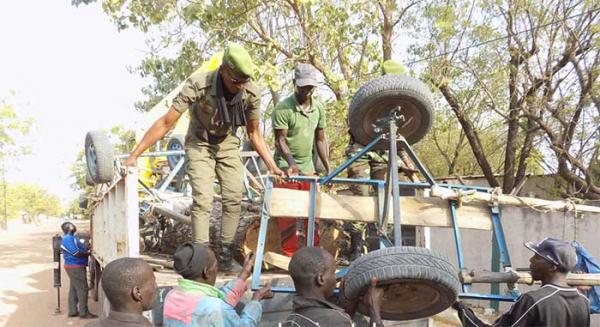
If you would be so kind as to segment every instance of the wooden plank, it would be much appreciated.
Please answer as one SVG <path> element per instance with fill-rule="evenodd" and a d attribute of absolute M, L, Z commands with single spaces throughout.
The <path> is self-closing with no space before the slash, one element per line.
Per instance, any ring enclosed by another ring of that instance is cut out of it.
<path fill-rule="evenodd" d="M 271 265 L 276 267 L 287 271 L 291 258 L 284 255 L 272 252 L 266 252 L 264 255 L 263 261 Z"/>
<path fill-rule="evenodd" d="M 462 271 L 459 275 L 462 282 L 467 284 L 478 283 L 507 283 L 530 284 L 534 282 L 529 272 L 516 272 L 518 271 L 504 272 L 476 271 Z M 600 286 L 600 274 L 581 274 L 569 273 L 566 280 L 567 284 L 574 286 Z"/>
<path fill-rule="evenodd" d="M 350 221 L 375 222 L 377 215 L 377 198 L 373 196 L 369 197 L 364 196 L 336 195 L 318 192 L 315 212 L 317 218 Z M 442 227 L 451 227 L 450 209 L 447 200 L 434 198 L 401 197 L 401 214 L 402 224 L 419 226 Z M 309 192 L 279 188 L 274 188 L 272 192 L 270 215 L 280 217 L 300 218 L 308 216 L 309 200 Z M 469 203 L 457 209 L 458 226 L 462 228 L 485 230 L 492 229 L 488 205 L 477 203 Z"/>
<path fill-rule="evenodd" d="M 462 191 L 460 195 L 457 191 L 442 187 L 432 187 L 431 192 L 431 197 L 437 197 L 441 199 L 455 199 L 462 198 L 463 202 L 490 203 L 496 201 L 500 204 L 521 207 L 527 207 L 534 208 L 538 210 L 559 211 L 572 211 L 583 212 L 600 213 L 600 207 L 577 204 L 567 201 L 553 201 L 541 199 L 525 197 L 520 197 L 512 195 L 498 194 L 497 196 L 490 193 L 478 192 L 473 190 L 469 191 Z"/>

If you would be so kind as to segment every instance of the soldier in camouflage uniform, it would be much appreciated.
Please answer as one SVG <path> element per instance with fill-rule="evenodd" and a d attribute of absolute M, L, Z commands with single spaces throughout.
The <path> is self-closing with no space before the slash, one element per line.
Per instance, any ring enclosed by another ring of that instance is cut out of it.
<path fill-rule="evenodd" d="M 224 51 L 222 63 L 218 70 L 198 73 L 191 76 L 175 98 L 169 111 L 155 122 L 124 164 L 134 167 L 140 154 L 164 136 L 172 128 L 183 113 L 190 109 L 190 123 L 186 137 L 185 147 L 193 199 L 192 210 L 192 226 L 194 242 L 209 245 L 209 227 L 214 193 L 213 184 L 215 178 L 219 181 L 222 200 L 221 234 L 219 239 L 212 242 L 221 246 L 218 252 L 219 269 L 224 272 L 232 268 L 232 252 L 237 251 L 239 246 L 232 243 L 241 215 L 241 207 L 243 187 L 243 168 L 240 155 L 240 140 L 235 133 L 238 128 L 244 127 L 254 148 L 264 161 L 270 172 L 276 176 L 284 175 L 272 158 L 259 128 L 260 108 L 260 89 L 250 80 L 255 70 L 255 66 L 246 50 L 238 44 L 230 44 Z"/>

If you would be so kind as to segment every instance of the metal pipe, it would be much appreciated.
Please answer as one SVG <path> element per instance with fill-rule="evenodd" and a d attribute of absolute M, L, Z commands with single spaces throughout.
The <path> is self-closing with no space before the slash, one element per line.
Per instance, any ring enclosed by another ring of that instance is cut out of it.
<path fill-rule="evenodd" d="M 313 179 L 310 183 L 309 202 L 309 210 L 308 225 L 308 229 L 307 246 L 314 246 L 315 226 L 315 215 L 316 201 L 317 185 L 317 181 Z"/>
<path fill-rule="evenodd" d="M 252 290 L 257 291 L 260 287 L 260 278 L 263 260 L 264 258 L 264 252 L 267 234 L 269 218 L 269 208 L 271 199 L 271 195 L 273 186 L 272 180 L 270 178 L 266 179 L 265 186 L 265 190 L 261 215 L 261 223 L 260 225 L 256 251 L 255 256 L 255 262 L 253 270 L 252 279 Z M 278 292 L 279 290 L 273 289 L 274 292 Z M 296 291 L 293 289 L 291 293 Z"/>
<path fill-rule="evenodd" d="M 191 219 L 190 217 L 174 211 L 165 207 L 158 205 L 151 205 L 151 210 L 155 211 L 156 213 L 164 215 L 186 225 L 190 225 L 192 224 Z"/>
<path fill-rule="evenodd" d="M 401 224 L 400 205 L 398 178 L 397 148 L 396 138 L 397 130 L 396 120 L 390 119 L 389 124 L 389 165 L 388 173 L 392 190 L 392 202 L 394 227 L 394 246 L 402 246 Z"/>
<path fill-rule="evenodd" d="M 383 134 L 380 134 L 372 141 L 360 151 L 336 169 L 329 175 L 325 177 L 321 183 L 324 184 L 328 183 L 336 176 L 342 171 L 344 170 L 368 151 L 383 138 Z"/>

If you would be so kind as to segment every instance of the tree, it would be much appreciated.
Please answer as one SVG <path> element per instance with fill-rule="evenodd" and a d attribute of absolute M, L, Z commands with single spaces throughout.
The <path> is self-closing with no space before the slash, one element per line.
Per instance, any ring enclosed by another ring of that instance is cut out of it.
<path fill-rule="evenodd" d="M 17 115 L 10 100 L 15 91 L 9 91 L 9 97 L 5 98 L 0 98 L 0 171 L 2 175 L 2 207 L 4 220 L 3 228 L 7 230 L 8 208 L 8 195 L 6 179 L 7 161 L 18 156 L 28 152 L 28 148 L 17 141 L 19 137 L 28 133 L 33 120 L 21 117 Z"/>
<path fill-rule="evenodd" d="M 459 124 L 464 137 L 456 139 L 458 149 L 465 138 L 481 170 L 491 186 L 501 186 L 505 193 L 513 192 L 525 179 L 527 172 L 541 168 L 557 174 L 572 186 L 568 194 L 591 199 L 600 199 L 600 190 L 594 182 L 588 167 L 598 152 L 598 122 L 600 110 L 597 99 L 598 89 L 598 8 L 594 8 L 592 2 L 538 1 L 476 2 L 455 0 L 443 3 L 431 3 L 422 14 L 421 24 L 414 29 L 420 42 L 411 49 L 416 58 L 425 58 L 422 77 L 431 83 L 442 95 Z M 499 131 L 497 137 L 503 151 L 501 162 L 496 159 L 497 147 L 487 147 L 482 136 L 487 129 Z M 503 180 L 498 179 L 496 172 L 501 172 Z"/>

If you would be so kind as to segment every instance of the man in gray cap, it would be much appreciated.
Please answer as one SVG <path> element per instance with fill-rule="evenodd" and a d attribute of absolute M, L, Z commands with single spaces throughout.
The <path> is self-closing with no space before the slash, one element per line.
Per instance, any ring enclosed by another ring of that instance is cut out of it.
<path fill-rule="evenodd" d="M 498 318 L 492 326 L 576 326 L 581 327 L 590 326 L 590 319 L 589 300 L 575 288 L 568 286 L 566 282 L 567 275 L 575 266 L 577 262 L 576 250 L 570 244 L 556 239 L 547 238 L 537 243 L 527 242 L 523 245 L 535 253 L 530 260 L 531 277 L 535 281 L 541 281 L 542 287 L 536 290 L 521 295 L 509 311 Z M 454 305 L 464 326 L 474 327 L 479 326 L 490 326 L 476 317 L 472 310 L 458 300 Z"/>
<path fill-rule="evenodd" d="M 272 114 L 272 126 L 274 131 L 276 148 L 274 159 L 278 167 L 289 176 L 299 175 L 315 175 L 316 171 L 313 159 L 313 149 L 316 141 L 317 152 L 323 164 L 326 173 L 329 173 L 329 158 L 324 128 L 326 127 L 325 105 L 313 95 L 319 83 L 316 70 L 311 64 L 299 63 L 294 70 L 294 81 L 295 92 L 277 104 Z M 291 257 L 297 247 L 298 240 L 296 232 L 296 220 L 292 218 L 280 218 L 278 222 L 281 233 L 283 253 Z M 303 190 L 308 190 L 310 186 L 308 182 L 290 182 L 277 184 L 275 187 Z M 318 236 L 314 242 L 318 245 Z"/>

